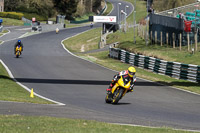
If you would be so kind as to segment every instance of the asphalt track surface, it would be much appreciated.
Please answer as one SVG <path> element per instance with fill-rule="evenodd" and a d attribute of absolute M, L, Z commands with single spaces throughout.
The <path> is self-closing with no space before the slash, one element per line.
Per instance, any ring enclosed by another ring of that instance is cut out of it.
<path fill-rule="evenodd" d="M 48 98 L 65 104 L 64 106 L 54 105 L 43 105 L 24 103 L 0 102 L 0 113 L 3 114 L 39 115 L 83 119 L 93 120 L 116 123 L 122 123 L 149 126 L 167 126 L 180 129 L 200 130 L 200 96 L 169 87 L 150 82 L 142 79 L 138 79 L 133 93 L 128 93 L 117 105 L 105 104 L 104 99 L 106 94 L 106 90 L 113 76 L 116 72 L 79 58 L 74 56 L 65 50 L 61 44 L 61 40 L 75 35 L 90 29 L 90 26 L 61 30 L 59 34 L 55 34 L 55 31 L 31 36 L 21 39 L 24 44 L 24 50 L 22 56 L 17 60 L 13 54 L 14 53 L 13 46 L 16 40 L 6 42 L 0 46 L 0 58 L 9 68 L 17 81 L 18 81 L 29 88 L 34 88 L 34 92 Z M 116 13 L 117 5 L 118 1 L 108 0 L 114 4 L 115 8 L 112 13 Z M 131 8 L 129 8 L 128 12 L 131 13 Z M 124 5 L 120 6 L 122 10 Z M 96 27 L 100 25 L 95 25 Z"/>

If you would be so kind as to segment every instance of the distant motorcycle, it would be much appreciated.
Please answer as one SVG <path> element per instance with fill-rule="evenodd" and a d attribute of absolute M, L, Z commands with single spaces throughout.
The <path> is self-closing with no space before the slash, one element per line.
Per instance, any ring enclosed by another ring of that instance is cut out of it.
<path fill-rule="evenodd" d="M 16 58 L 18 58 L 21 54 L 22 48 L 19 44 L 16 48 L 16 52 L 15 55 L 16 53 Z"/>
<path fill-rule="evenodd" d="M 93 28 L 93 24 L 91 22 L 90 27 L 91 28 Z"/>
<path fill-rule="evenodd" d="M 115 84 L 112 88 L 111 92 L 112 92 L 111 94 L 107 94 L 105 100 L 106 104 L 107 103 L 117 104 L 122 97 L 125 96 L 125 95 L 129 89 L 131 84 L 131 81 L 126 79 L 121 76 L 121 77 Z"/>

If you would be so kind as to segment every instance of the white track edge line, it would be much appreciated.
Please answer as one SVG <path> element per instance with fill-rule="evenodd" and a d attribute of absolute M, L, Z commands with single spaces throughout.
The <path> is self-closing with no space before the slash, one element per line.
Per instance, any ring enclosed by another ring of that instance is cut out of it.
<path fill-rule="evenodd" d="M 151 128 L 163 128 L 161 127 L 147 126 L 140 125 L 130 124 L 116 123 L 109 123 L 112 124 L 116 125 L 129 126 L 138 127 Z M 172 130 L 181 131 L 185 131 L 196 132 L 200 132 L 200 130 L 191 130 L 183 129 L 179 129 L 168 127 L 172 129 Z M 166 128 L 168 128 L 167 126 Z M 164 126 L 164 128 L 165 128 L 165 127 Z"/>
<path fill-rule="evenodd" d="M 29 92 L 31 92 L 31 89 L 30 89 L 16 80 L 11 72 L 5 63 L 0 59 L 0 62 L 4 67 L 8 73 L 11 78 L 19 85 Z M 55 101 L 40 95 L 34 92 L 34 95 L 46 100 L 57 104 L 58 105 L 66 105 L 60 102 Z M 52 105 L 54 104 L 49 104 Z"/>

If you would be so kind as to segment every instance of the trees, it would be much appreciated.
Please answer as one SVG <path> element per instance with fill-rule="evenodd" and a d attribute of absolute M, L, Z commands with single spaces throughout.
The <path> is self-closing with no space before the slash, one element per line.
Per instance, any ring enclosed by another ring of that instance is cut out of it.
<path fill-rule="evenodd" d="M 14 11 L 15 10 L 18 5 L 19 7 L 19 1 L 17 0 L 5 0 L 4 3 L 5 12 L 6 11 Z"/>
<path fill-rule="evenodd" d="M 46 16 L 51 17 L 53 15 L 54 9 L 53 10 L 54 5 L 52 1 L 53 0 L 30 0 L 28 4 L 29 6 L 30 7 L 36 10 L 37 12 L 35 13 L 42 15 L 42 16 Z"/>
<path fill-rule="evenodd" d="M 5 0 L 5 11 L 16 11 L 32 13 L 40 14 L 42 16 L 51 16 L 53 11 L 54 4 L 53 4 L 52 0 Z"/>
<path fill-rule="evenodd" d="M 75 12 L 76 14 L 76 16 L 81 16 L 86 13 L 93 12 L 97 12 L 101 10 L 101 4 L 103 0 L 5 0 L 5 11 L 12 11 L 23 12 L 34 13 L 38 14 L 42 16 L 50 17 L 54 15 L 55 15 L 56 12 L 62 15 L 65 15 L 67 19 L 73 19 Z M 77 9 L 77 7 L 78 8 L 78 12 Z"/>
<path fill-rule="evenodd" d="M 73 14 L 76 12 L 78 3 L 78 0 L 54 0 L 54 6 L 58 12 L 66 16 L 67 19 L 73 19 L 72 13 Z"/>

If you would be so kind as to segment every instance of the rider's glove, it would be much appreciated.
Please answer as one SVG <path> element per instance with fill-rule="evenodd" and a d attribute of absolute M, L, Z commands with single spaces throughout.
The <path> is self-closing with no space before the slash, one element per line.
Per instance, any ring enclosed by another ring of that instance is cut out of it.
<path fill-rule="evenodd" d="M 114 82 L 118 81 L 117 80 L 117 76 L 114 76 L 113 81 Z"/>

